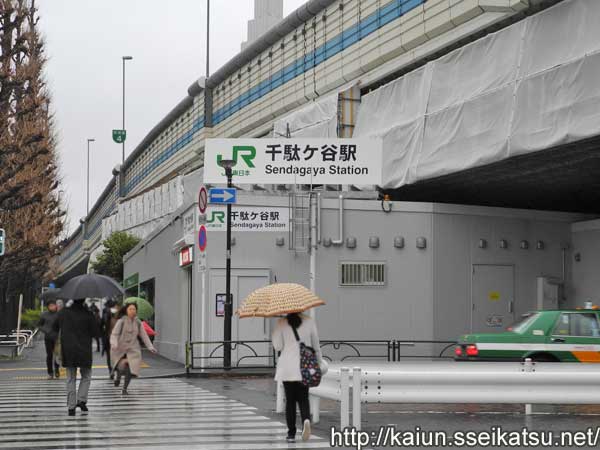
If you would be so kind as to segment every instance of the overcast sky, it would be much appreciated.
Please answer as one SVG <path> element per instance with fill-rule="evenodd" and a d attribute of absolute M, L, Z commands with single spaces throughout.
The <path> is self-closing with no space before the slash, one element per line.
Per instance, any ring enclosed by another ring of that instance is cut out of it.
<path fill-rule="evenodd" d="M 53 99 L 64 192 L 69 209 L 70 231 L 74 230 L 80 218 L 86 216 L 86 174 L 87 138 L 94 138 L 90 153 L 90 209 L 111 179 L 112 168 L 121 161 L 121 146 L 112 141 L 112 129 L 121 128 L 122 114 L 122 55 L 131 55 L 135 59 L 126 63 L 126 157 L 143 138 L 187 93 L 188 86 L 205 72 L 205 48 L 206 0 L 37 0 L 40 11 L 40 26 L 46 40 L 47 65 L 46 74 Z M 211 0 L 211 72 L 215 71 L 240 51 L 240 43 L 246 39 L 247 21 L 253 17 L 253 0 Z M 306 0 L 284 0 L 284 16 L 303 4 Z"/>

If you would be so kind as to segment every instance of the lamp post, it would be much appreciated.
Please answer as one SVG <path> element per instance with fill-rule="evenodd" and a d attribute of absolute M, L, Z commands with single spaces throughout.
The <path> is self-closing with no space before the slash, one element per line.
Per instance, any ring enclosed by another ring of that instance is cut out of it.
<path fill-rule="evenodd" d="M 232 316 L 233 310 L 231 292 L 231 212 L 232 206 L 229 202 L 227 205 L 227 218 L 226 241 L 226 292 L 224 326 L 224 369 L 228 371 L 231 367 L 231 347 L 232 325 Z M 227 188 L 233 187 L 232 182 L 232 177 L 233 173 L 232 169 L 236 164 L 236 160 L 220 160 L 219 165 L 225 170 L 225 174 L 227 178 Z"/>
<path fill-rule="evenodd" d="M 89 199 L 90 179 L 90 144 L 91 142 L 95 142 L 95 139 L 87 139 L 87 201 L 86 218 L 88 214 L 89 216 Z"/>
<path fill-rule="evenodd" d="M 122 80 L 123 84 L 122 107 L 122 130 L 125 130 L 125 62 L 133 59 L 133 56 L 122 56 L 122 67 L 123 73 Z M 122 146 L 122 163 L 124 163 L 125 155 L 125 139 L 123 139 Z"/>
<path fill-rule="evenodd" d="M 207 0 L 207 20 L 206 53 L 206 78 L 208 79 L 210 75 L 210 0 Z"/>

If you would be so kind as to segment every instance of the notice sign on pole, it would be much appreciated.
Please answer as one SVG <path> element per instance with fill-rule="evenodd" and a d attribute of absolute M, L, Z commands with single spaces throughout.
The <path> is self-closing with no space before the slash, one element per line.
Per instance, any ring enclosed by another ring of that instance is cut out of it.
<path fill-rule="evenodd" d="M 232 231 L 286 232 L 289 230 L 289 208 L 279 207 L 236 206 L 235 210 L 232 213 Z M 206 227 L 208 231 L 226 231 L 226 221 L 227 217 L 226 212 L 226 206 L 211 206 L 207 213 L 207 218 Z"/>
<path fill-rule="evenodd" d="M 233 160 L 237 162 L 233 169 L 233 179 L 236 184 L 338 184 L 382 185 L 382 139 L 363 138 L 355 139 L 330 139 L 326 138 L 296 139 L 289 139 L 208 139 L 206 144 L 204 181 L 208 183 L 222 183 L 226 180 L 224 170 L 217 163 L 222 160 Z"/>

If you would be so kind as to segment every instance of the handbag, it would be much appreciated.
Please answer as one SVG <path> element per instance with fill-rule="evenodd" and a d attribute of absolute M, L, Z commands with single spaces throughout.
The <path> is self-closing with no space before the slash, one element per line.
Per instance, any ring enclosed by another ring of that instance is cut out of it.
<path fill-rule="evenodd" d="M 317 359 L 315 350 L 311 347 L 303 343 L 300 339 L 296 328 L 292 327 L 296 339 L 299 343 L 300 351 L 300 368 L 302 379 L 302 384 L 308 387 L 316 387 L 321 383 L 322 373 L 319 363 Z"/>

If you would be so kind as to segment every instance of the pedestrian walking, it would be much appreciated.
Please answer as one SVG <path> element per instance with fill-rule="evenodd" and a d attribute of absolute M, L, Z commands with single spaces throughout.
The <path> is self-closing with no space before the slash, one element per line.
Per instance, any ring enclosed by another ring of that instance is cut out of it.
<path fill-rule="evenodd" d="M 100 327 L 101 318 L 100 315 L 100 311 L 98 307 L 97 307 L 95 303 L 91 303 L 90 310 L 94 316 L 97 322 L 99 327 Z M 94 338 L 96 342 L 96 351 L 99 352 L 101 351 L 100 346 L 101 336 L 99 335 Z"/>
<path fill-rule="evenodd" d="M 55 332 L 60 332 L 61 357 L 62 365 L 67 369 L 67 403 L 69 416 L 74 416 L 78 406 L 82 412 L 88 412 L 87 403 L 89 389 L 91 381 L 92 363 L 92 338 L 100 335 L 100 331 L 96 320 L 93 315 L 85 306 L 84 299 L 75 299 L 71 305 L 64 308 L 58 313 L 58 317 L 54 325 Z M 76 384 L 78 368 L 81 375 L 81 381 L 78 390 Z"/>
<path fill-rule="evenodd" d="M 123 396 L 128 394 L 127 389 L 130 383 L 132 377 L 139 377 L 142 360 L 142 354 L 139 339 L 141 339 L 145 346 L 153 353 L 157 353 L 144 328 L 141 322 L 137 316 L 137 306 L 134 302 L 124 305 L 121 311 L 120 317 L 113 330 L 111 336 L 111 358 L 114 364 L 115 378 L 114 384 L 117 388 L 120 385 L 121 377 L 124 376 L 124 382 L 122 392 Z"/>
<path fill-rule="evenodd" d="M 275 380 L 283 383 L 286 400 L 286 418 L 288 430 L 286 439 L 290 442 L 295 441 L 296 430 L 296 403 L 299 407 L 302 423 L 302 440 L 305 441 L 309 439 L 311 432 L 309 397 L 309 387 L 302 382 L 300 351 L 300 342 L 314 350 L 318 363 L 322 365 L 322 355 L 316 325 L 313 319 L 303 314 L 293 313 L 278 320 L 272 335 L 272 341 L 274 349 L 280 352 L 276 371 Z"/>
<path fill-rule="evenodd" d="M 114 379 L 114 374 L 111 362 L 110 339 L 112 331 L 118 319 L 119 310 L 115 301 L 109 298 L 105 303 L 103 308 L 101 317 L 102 343 L 103 346 L 102 355 L 106 354 L 107 365 L 110 379 Z"/>
<path fill-rule="evenodd" d="M 55 300 L 49 300 L 47 303 L 47 310 L 42 313 L 37 327 L 44 333 L 44 339 L 46 354 L 46 359 L 48 379 L 58 378 L 60 377 L 59 366 L 54 357 L 54 349 L 57 341 L 58 335 L 54 328 L 54 324 L 58 317 L 57 306 Z"/>

